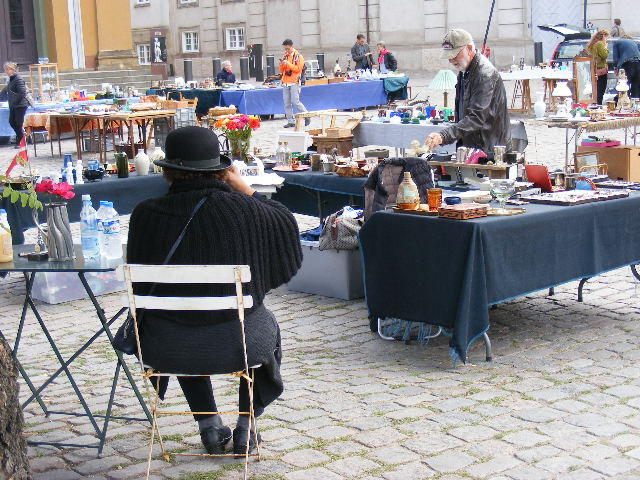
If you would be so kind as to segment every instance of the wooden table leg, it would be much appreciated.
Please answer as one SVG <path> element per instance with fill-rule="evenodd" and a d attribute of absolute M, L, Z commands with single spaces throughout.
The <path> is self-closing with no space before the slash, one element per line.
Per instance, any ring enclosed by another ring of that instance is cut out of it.
<path fill-rule="evenodd" d="M 127 125 L 130 145 L 131 158 L 135 158 L 135 137 L 133 127 L 134 123 L 132 119 L 128 125 L 125 120 L 125 124 Z"/>

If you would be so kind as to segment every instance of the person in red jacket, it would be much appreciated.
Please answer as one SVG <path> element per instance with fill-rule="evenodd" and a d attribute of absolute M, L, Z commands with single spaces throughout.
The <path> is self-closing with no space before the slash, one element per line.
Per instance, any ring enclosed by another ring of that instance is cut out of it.
<path fill-rule="evenodd" d="M 293 43 L 291 39 L 286 39 L 282 42 L 284 53 L 280 61 L 279 69 L 281 73 L 281 85 L 283 89 L 283 97 L 285 114 L 288 122 L 283 127 L 288 128 L 295 126 L 292 106 L 295 106 L 298 112 L 306 112 L 307 110 L 300 100 L 300 86 L 299 81 L 304 65 L 304 58 L 297 50 L 293 48 Z M 305 117 L 305 125 L 309 125 L 310 119 Z"/>

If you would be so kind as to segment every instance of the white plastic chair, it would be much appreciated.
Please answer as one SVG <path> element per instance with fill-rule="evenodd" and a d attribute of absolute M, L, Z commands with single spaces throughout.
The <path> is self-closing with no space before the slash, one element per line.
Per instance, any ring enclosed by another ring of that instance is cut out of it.
<path fill-rule="evenodd" d="M 247 283 L 252 279 L 249 265 L 147 265 L 125 264 L 117 267 L 126 285 L 129 309 L 134 320 L 134 328 L 138 350 L 138 360 L 151 407 L 152 417 L 152 429 L 148 455 L 147 478 L 149 478 L 150 467 L 155 436 L 157 432 L 163 460 L 169 461 L 171 455 L 197 456 L 236 456 L 232 454 L 207 454 L 169 453 L 165 451 L 157 420 L 157 415 L 180 414 L 184 415 L 201 414 L 209 414 L 214 412 L 178 412 L 172 411 L 160 412 L 158 408 L 158 389 L 151 389 L 147 380 L 152 377 L 171 376 L 211 376 L 201 375 L 183 374 L 175 372 L 159 372 L 145 365 L 142 356 L 136 313 L 137 308 L 176 311 L 188 310 L 197 311 L 228 310 L 237 309 L 242 337 L 244 368 L 241 372 L 234 372 L 227 375 L 244 378 L 248 384 L 250 407 L 250 412 L 216 412 L 220 414 L 248 415 L 250 419 L 249 425 L 255 425 L 255 420 L 253 404 L 254 369 L 259 366 L 248 367 L 244 328 L 245 308 L 253 307 L 253 298 L 249 295 L 243 295 L 242 283 Z M 162 297 L 135 295 L 131 286 L 136 283 L 205 284 L 236 284 L 236 295 L 223 297 Z M 247 479 L 249 456 L 257 456 L 259 461 L 259 448 L 256 429 L 254 428 L 255 453 L 249 453 L 251 429 L 248 429 L 245 455 L 245 465 L 244 478 Z M 147 328 L 152 328 L 152 324 L 148 324 Z"/>

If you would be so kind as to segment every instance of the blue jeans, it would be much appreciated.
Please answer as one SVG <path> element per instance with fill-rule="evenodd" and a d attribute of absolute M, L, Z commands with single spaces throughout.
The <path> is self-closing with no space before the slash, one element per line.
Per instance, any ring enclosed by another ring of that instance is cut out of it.
<path fill-rule="evenodd" d="M 301 103 L 300 98 L 300 86 L 297 84 L 282 84 L 283 90 L 283 97 L 285 114 L 289 124 L 294 124 L 294 117 L 292 105 L 293 107 L 294 105 L 298 112 L 306 112 L 307 110 L 305 106 Z"/>

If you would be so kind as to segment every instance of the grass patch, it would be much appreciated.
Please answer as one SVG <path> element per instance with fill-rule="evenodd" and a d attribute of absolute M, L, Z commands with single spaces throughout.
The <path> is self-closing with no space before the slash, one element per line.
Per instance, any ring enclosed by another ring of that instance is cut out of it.
<path fill-rule="evenodd" d="M 179 480 L 221 480 L 225 471 L 219 470 L 212 472 L 194 472 L 185 474 L 179 477 Z"/>

